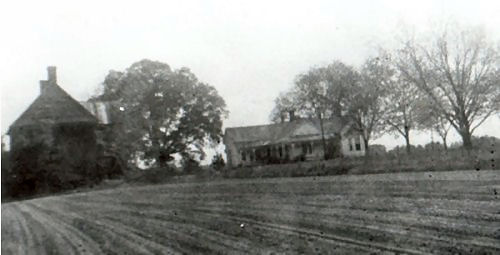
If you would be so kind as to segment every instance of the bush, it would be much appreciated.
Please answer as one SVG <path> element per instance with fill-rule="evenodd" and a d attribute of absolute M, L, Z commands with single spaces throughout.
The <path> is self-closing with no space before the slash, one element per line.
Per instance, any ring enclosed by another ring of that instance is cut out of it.
<path fill-rule="evenodd" d="M 354 166 L 340 159 L 334 159 L 336 160 L 324 161 L 310 161 L 277 165 L 268 165 L 248 167 L 239 168 L 224 172 L 223 176 L 227 178 L 266 178 L 289 177 L 321 176 L 328 175 L 334 175 L 345 174 Z"/>
<path fill-rule="evenodd" d="M 202 170 L 198 161 L 190 157 L 183 159 L 182 164 L 184 173 L 188 174 L 197 173 L 201 172 Z"/>
<path fill-rule="evenodd" d="M 211 165 L 213 169 L 218 170 L 216 171 L 221 171 L 225 166 L 225 162 L 223 157 L 221 153 L 218 153 L 213 157 Z"/>

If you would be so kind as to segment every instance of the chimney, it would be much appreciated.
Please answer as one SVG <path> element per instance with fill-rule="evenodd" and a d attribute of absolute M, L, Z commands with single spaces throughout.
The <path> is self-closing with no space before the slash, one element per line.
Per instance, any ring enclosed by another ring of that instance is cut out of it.
<path fill-rule="evenodd" d="M 57 84 L 57 80 L 56 67 L 54 66 L 49 66 L 47 67 L 48 77 L 48 82 L 52 84 Z"/>
<path fill-rule="evenodd" d="M 50 86 L 48 81 L 44 80 L 40 80 L 40 94 L 43 94 L 41 95 L 45 94 L 48 88 L 48 86 Z"/>
<path fill-rule="evenodd" d="M 295 120 L 295 111 L 294 110 L 290 110 L 289 113 L 289 121 L 291 122 Z"/>
<path fill-rule="evenodd" d="M 50 67 L 47 67 L 48 76 L 48 80 L 40 80 L 40 92 L 41 94 L 45 94 L 51 85 L 55 85 L 57 82 L 56 71 L 56 67 L 52 66 L 48 66 Z"/>

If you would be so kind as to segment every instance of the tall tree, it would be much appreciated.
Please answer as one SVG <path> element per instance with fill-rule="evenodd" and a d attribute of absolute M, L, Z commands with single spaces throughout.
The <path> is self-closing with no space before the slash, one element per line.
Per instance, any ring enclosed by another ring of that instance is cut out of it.
<path fill-rule="evenodd" d="M 381 95 L 385 100 L 384 104 L 386 107 L 383 118 L 384 123 L 388 132 L 395 133 L 402 136 L 405 139 L 407 155 L 411 153 L 411 148 L 410 137 L 411 131 L 417 128 L 417 120 L 419 108 L 423 97 L 417 87 L 412 83 L 405 80 L 397 71 L 393 65 L 389 54 L 383 54 L 379 59 L 381 63 L 381 68 L 385 69 L 381 74 L 388 76 L 384 78 L 385 82 L 381 85 L 387 86 L 384 89 L 385 93 Z"/>
<path fill-rule="evenodd" d="M 178 153 L 185 158 L 189 158 L 193 152 L 203 152 L 203 148 L 207 142 L 219 141 L 222 136 L 222 122 L 227 113 L 224 100 L 219 96 L 215 88 L 198 80 L 195 75 L 186 68 L 172 70 L 167 64 L 146 59 L 133 64 L 124 72 L 111 71 L 103 83 L 103 93 L 98 99 L 114 101 L 115 121 L 122 124 L 116 126 L 116 132 L 120 132 L 121 145 L 128 146 L 128 155 L 129 159 L 139 156 L 144 160 L 160 166 L 165 166 L 167 162 L 173 160 L 173 154 Z"/>
<path fill-rule="evenodd" d="M 276 122 L 283 118 L 282 112 L 293 110 L 297 111 L 298 115 L 314 117 L 318 119 L 320 124 L 323 148 L 325 153 L 325 158 L 327 158 L 327 152 L 324 126 L 323 124 L 324 120 L 334 117 L 341 117 L 347 110 L 350 103 L 347 99 L 347 95 L 358 82 L 360 77 L 358 72 L 354 68 L 339 61 L 335 61 L 327 66 L 311 68 L 308 72 L 298 75 L 295 80 L 294 86 L 290 91 L 281 94 L 275 101 L 275 106 L 271 114 L 271 121 Z"/>
<path fill-rule="evenodd" d="M 486 119 L 499 110 L 500 100 L 500 55 L 492 42 L 488 41 L 483 29 L 479 27 L 462 28 L 456 24 L 448 26 L 426 43 L 419 43 L 409 39 L 398 53 L 397 65 L 406 79 L 414 84 L 432 100 L 439 114 L 446 118 L 462 137 L 463 145 L 468 151 L 472 149 L 471 137 L 476 128 L 482 124 Z"/>
<path fill-rule="evenodd" d="M 320 125 L 321 134 L 323 151 L 325 160 L 327 157 L 327 150 L 324 127 L 323 123 L 325 116 L 331 108 L 331 102 L 327 96 L 327 84 L 323 78 L 322 75 L 321 69 L 317 68 L 312 68 L 307 73 L 296 76 L 294 91 L 296 97 L 297 103 L 300 107 L 301 110 L 310 112 L 314 116 L 318 118 Z"/>
<path fill-rule="evenodd" d="M 378 57 L 366 59 L 361 71 L 361 77 L 360 82 L 351 87 L 347 98 L 349 103 L 347 115 L 351 120 L 353 129 L 361 134 L 365 146 L 366 156 L 369 156 L 369 143 L 374 137 L 382 132 L 384 127 L 383 118 L 386 108 L 383 96 L 386 92 L 391 75 L 386 67 Z"/>

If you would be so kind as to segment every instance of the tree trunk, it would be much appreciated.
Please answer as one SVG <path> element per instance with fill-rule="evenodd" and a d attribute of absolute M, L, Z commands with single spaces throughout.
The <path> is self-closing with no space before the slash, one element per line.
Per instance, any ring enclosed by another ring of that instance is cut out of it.
<path fill-rule="evenodd" d="M 327 149 L 326 142 L 324 134 L 323 119 L 321 115 L 321 113 L 319 113 L 318 116 L 320 123 L 321 134 L 322 138 L 323 152 L 324 156 L 323 154 L 325 160 L 328 159 L 327 154 Z"/>
<path fill-rule="evenodd" d="M 411 154 L 411 150 L 410 137 L 410 132 L 409 128 L 405 126 L 405 134 L 404 136 L 406 144 L 406 152 L 409 156 Z"/>
<path fill-rule="evenodd" d="M 410 143 L 409 136 L 405 136 L 406 146 L 406 151 L 407 155 L 410 155 L 411 153 L 411 147 Z"/>
<path fill-rule="evenodd" d="M 363 140 L 365 148 L 365 156 L 367 159 L 370 155 L 370 151 L 368 141 L 368 139 L 363 136 Z"/>
<path fill-rule="evenodd" d="M 463 146 L 467 151 L 471 151 L 473 149 L 472 142 L 472 136 L 469 130 L 466 129 L 461 132 L 460 133 L 461 136 L 463 141 Z"/>
<path fill-rule="evenodd" d="M 167 162 L 164 156 L 159 153 L 159 155 L 156 160 L 157 160 L 158 164 L 159 167 L 162 168 L 166 167 L 167 166 Z"/>
<path fill-rule="evenodd" d="M 444 149 L 446 152 L 448 150 L 447 141 L 445 136 L 443 137 L 442 137 Z"/>

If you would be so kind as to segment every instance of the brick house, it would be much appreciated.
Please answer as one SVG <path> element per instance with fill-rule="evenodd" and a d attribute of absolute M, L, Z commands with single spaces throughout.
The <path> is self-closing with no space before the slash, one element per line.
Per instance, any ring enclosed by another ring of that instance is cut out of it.
<path fill-rule="evenodd" d="M 84 178 L 96 170 L 94 166 L 97 155 L 96 135 L 95 131 L 99 121 L 78 102 L 74 99 L 57 84 L 56 67 L 48 67 L 48 79 L 40 81 L 40 94 L 34 101 L 9 128 L 10 143 L 12 155 L 16 155 L 15 151 L 21 151 L 25 148 L 38 145 L 45 150 L 37 153 L 40 158 L 34 161 L 43 163 L 34 168 L 47 167 L 42 171 L 52 171 L 50 166 L 55 166 L 54 169 L 65 169 L 57 175 L 60 180 L 69 180 L 73 181 Z M 28 167 L 21 162 L 16 162 L 20 169 Z"/>

